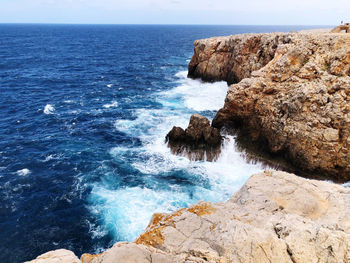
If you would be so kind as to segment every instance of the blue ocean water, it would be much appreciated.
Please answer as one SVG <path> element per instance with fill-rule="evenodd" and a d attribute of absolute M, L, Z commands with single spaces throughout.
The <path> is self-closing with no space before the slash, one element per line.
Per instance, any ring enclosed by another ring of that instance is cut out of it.
<path fill-rule="evenodd" d="M 199 200 L 216 201 L 226 200 L 242 185 L 249 175 L 264 168 L 261 164 L 247 162 L 243 154 L 235 148 L 233 136 L 228 140 L 218 161 L 213 163 L 202 161 L 192 162 L 184 157 L 172 155 L 164 142 L 164 137 L 173 125 L 186 127 L 191 114 L 199 113 L 211 118 L 223 104 L 227 89 L 226 82 L 204 83 L 186 78 L 186 69 L 193 52 L 193 40 L 213 36 L 252 32 L 265 32 L 299 30 L 307 27 L 285 26 L 214 26 L 70 25 L 10 25 L 2 24 L 0 31 L 0 262 L 20 262 L 31 259 L 46 251 L 61 248 L 73 250 L 78 256 L 84 252 L 95 253 L 107 248 L 117 241 L 133 241 L 147 225 L 154 212 L 169 212 L 194 203 Z"/>

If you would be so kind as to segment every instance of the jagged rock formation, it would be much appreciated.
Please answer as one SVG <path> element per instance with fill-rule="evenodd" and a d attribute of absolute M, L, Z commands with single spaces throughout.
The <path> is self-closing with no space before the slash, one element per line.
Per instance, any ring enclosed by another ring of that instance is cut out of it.
<path fill-rule="evenodd" d="M 180 127 L 174 126 L 170 132 L 166 135 L 166 141 L 174 154 L 183 154 L 187 155 L 190 159 L 197 160 L 205 158 L 210 161 L 216 158 L 220 152 L 220 149 L 222 138 L 218 129 L 211 127 L 210 123 L 208 119 L 198 114 L 193 114 L 190 119 L 189 126 L 184 130 Z"/>
<path fill-rule="evenodd" d="M 51 251 L 46 253 L 39 256 L 34 260 L 27 262 L 28 263 L 81 263 L 81 262 L 77 256 L 72 252 L 68 250 L 63 249 L 59 249 L 57 250 Z"/>
<path fill-rule="evenodd" d="M 189 65 L 189 77 L 200 77 L 205 80 L 225 80 L 231 83 L 238 83 L 230 86 L 224 106 L 218 113 L 211 124 L 218 129 L 227 126 L 240 129 L 243 135 L 265 147 L 267 151 L 283 156 L 294 165 L 301 169 L 322 174 L 326 176 L 345 181 L 350 179 L 350 38 L 349 34 L 311 33 L 273 33 L 269 34 L 248 34 L 199 40 L 195 42 L 195 53 Z"/>
<path fill-rule="evenodd" d="M 230 84 L 239 82 L 241 80 L 250 76 L 251 72 L 259 69 L 264 66 L 273 59 L 278 44 L 283 43 L 287 43 L 291 40 L 289 36 L 268 34 L 245 34 L 229 37 L 217 37 L 201 40 L 194 41 L 194 54 L 189 64 L 188 71 L 188 76 L 192 78 L 200 78 L 205 81 L 214 81 L 225 80 Z"/>
<path fill-rule="evenodd" d="M 266 171 L 262 173 L 253 175 L 240 190 L 228 202 L 214 204 L 207 202 L 201 202 L 189 208 L 182 209 L 171 214 L 155 214 L 145 232 L 133 243 L 123 242 L 117 243 L 103 254 L 95 256 L 87 254 L 82 256 L 82 263 L 202 263 L 206 262 L 217 263 L 236 263 L 243 262 L 266 263 L 350 263 L 350 189 L 330 183 L 304 179 L 291 174 L 275 171 Z"/>

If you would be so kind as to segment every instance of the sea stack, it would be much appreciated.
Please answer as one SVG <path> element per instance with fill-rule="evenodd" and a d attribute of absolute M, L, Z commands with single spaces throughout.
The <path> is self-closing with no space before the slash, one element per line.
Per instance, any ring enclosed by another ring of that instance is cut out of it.
<path fill-rule="evenodd" d="M 180 127 L 174 126 L 170 132 L 166 135 L 166 141 L 174 154 L 183 154 L 187 155 L 190 159 L 197 160 L 205 159 L 211 161 L 217 157 L 219 153 L 222 140 L 222 137 L 219 130 L 213 127 L 212 128 L 208 119 L 198 114 L 193 114 L 190 119 L 188 127 L 184 130 Z"/>

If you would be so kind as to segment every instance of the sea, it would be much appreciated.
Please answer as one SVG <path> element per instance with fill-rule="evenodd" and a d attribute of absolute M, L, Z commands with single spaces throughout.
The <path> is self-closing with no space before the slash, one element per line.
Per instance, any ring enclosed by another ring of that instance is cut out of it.
<path fill-rule="evenodd" d="M 72 250 L 79 256 L 83 253 L 100 253 L 119 241 L 132 241 L 146 228 L 154 212 L 171 212 L 195 203 L 200 200 L 218 202 L 227 200 L 241 187 L 249 176 L 266 168 L 263 164 L 246 158 L 245 152 L 237 148 L 234 136 L 228 136 L 217 162 L 191 161 L 183 156 L 174 156 L 164 142 L 167 132 L 174 126 L 187 127 L 191 114 L 198 113 L 212 119 L 223 104 L 228 87 L 225 82 L 208 83 L 187 78 L 187 67 L 193 53 L 193 41 L 197 39 L 234 34 L 299 30 L 313 28 L 305 26 L 196 26 L 174 25 L 66 25 L 44 24 L 0 24 L 0 262 L 5 263 L 21 262 L 32 259 L 47 251 L 62 248 Z"/>

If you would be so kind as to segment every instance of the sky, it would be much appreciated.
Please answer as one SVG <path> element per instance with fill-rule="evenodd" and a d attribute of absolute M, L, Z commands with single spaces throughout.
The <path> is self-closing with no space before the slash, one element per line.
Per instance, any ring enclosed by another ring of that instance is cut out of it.
<path fill-rule="evenodd" d="M 335 25 L 340 24 L 341 20 L 350 22 L 350 0 L 284 0 L 168 0 L 0 0 L 0 23 L 67 23 L 100 24 L 216 24 L 265 25 Z"/>

